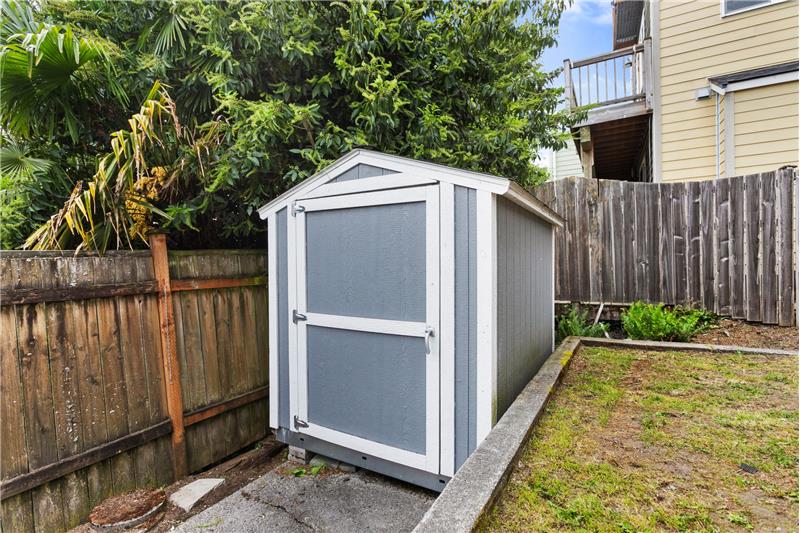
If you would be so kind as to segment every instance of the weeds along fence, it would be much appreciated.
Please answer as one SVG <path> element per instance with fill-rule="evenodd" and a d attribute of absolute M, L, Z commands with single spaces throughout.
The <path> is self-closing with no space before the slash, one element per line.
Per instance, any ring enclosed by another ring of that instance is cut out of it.
<path fill-rule="evenodd" d="M 108 497 L 140 487 L 163 485 L 215 462 L 263 437 L 267 429 L 267 318 L 266 255 L 262 252 L 222 250 L 167 253 L 163 236 L 153 236 L 152 251 L 110 252 L 104 256 L 51 252 L 0 252 L 1 325 L 0 396 L 2 527 L 4 531 L 55 531 L 68 529 L 84 520 L 93 506 Z"/>
<path fill-rule="evenodd" d="M 673 183 L 640 183 L 572 178 L 549 182 L 537 188 L 533 193 L 566 219 L 565 227 L 556 231 L 556 299 L 560 301 L 625 304 L 638 300 L 700 306 L 719 314 L 768 324 L 793 325 L 795 321 L 795 276 L 797 261 L 795 253 L 797 170 L 789 168 L 773 172 L 715 180 Z"/>

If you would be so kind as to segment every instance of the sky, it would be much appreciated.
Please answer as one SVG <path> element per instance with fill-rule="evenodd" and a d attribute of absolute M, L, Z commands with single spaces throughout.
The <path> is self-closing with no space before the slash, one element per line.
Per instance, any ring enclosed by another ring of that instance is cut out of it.
<path fill-rule="evenodd" d="M 611 0 L 574 0 L 572 6 L 562 14 L 559 26 L 558 45 L 544 52 L 542 59 L 545 69 L 550 70 L 561 67 L 565 58 L 576 60 L 611 51 L 612 47 L 612 33 Z M 560 85 L 564 85 L 562 77 Z"/>
<path fill-rule="evenodd" d="M 611 0 L 574 0 L 573 4 L 562 15 L 559 25 L 558 45 L 545 51 L 542 57 L 543 66 L 547 71 L 562 67 L 564 59 L 578 60 L 611 51 L 612 47 L 612 33 Z M 552 156 L 548 150 L 539 154 L 538 163 L 548 167 Z M 563 87 L 563 75 L 558 78 L 558 85 Z"/>

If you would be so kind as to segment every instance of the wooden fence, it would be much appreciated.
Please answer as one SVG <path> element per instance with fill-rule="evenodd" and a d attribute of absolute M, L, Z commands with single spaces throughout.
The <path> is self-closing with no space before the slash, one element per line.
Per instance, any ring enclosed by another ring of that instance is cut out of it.
<path fill-rule="evenodd" d="M 110 252 L 104 256 L 51 252 L 0 252 L 0 329 L 0 431 L 2 435 L 2 527 L 4 531 L 57 531 L 67 529 L 83 521 L 92 507 L 109 496 L 145 486 L 159 486 L 218 461 L 264 436 L 267 430 L 267 323 L 266 254 L 247 251 L 170 252 L 168 259 L 162 237 L 156 236 L 152 252 Z"/>
<path fill-rule="evenodd" d="M 783 169 L 778 171 L 726 179 L 675 183 L 641 183 L 573 178 L 549 182 L 533 192 L 566 220 L 566 227 L 556 232 L 556 299 L 560 301 L 627 304 L 637 300 L 701 306 L 718 314 L 769 324 L 794 325 L 796 255 L 793 246 L 796 228 L 795 215 L 797 169 Z"/>

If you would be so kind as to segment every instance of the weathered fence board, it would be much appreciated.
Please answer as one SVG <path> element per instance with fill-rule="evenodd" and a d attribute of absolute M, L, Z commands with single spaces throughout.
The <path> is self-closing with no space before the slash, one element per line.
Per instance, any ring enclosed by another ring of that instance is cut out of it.
<path fill-rule="evenodd" d="M 2 312 L 0 316 L 0 350 L 3 355 L 0 359 L 0 371 L 2 375 L 0 382 L 0 431 L 3 441 L 0 447 L 0 463 L 4 477 L 14 477 L 29 472 L 24 429 L 24 401 L 21 384 L 20 353 L 16 327 L 16 315 L 11 312 Z M 33 529 L 32 501 L 30 492 L 2 500 L 3 527 L 13 531 L 27 531 Z M 10 262 L 4 261 L 0 263 L 0 283 L 4 286 L 14 286 L 14 272 Z"/>
<path fill-rule="evenodd" d="M 15 251 L 0 253 L 0 289 L 4 301 L 0 307 L 0 411 L 2 491 L 2 527 L 4 531 L 63 531 L 83 521 L 92 507 L 109 496 L 139 487 L 164 485 L 173 481 L 173 452 L 162 346 L 158 286 L 150 252 L 114 252 L 106 255 Z M 267 324 L 266 255 L 258 251 L 206 251 L 169 253 L 169 274 L 177 283 L 172 299 L 176 327 L 185 434 L 186 456 L 190 471 L 201 469 L 262 438 L 267 430 Z"/>
<path fill-rule="evenodd" d="M 794 312 L 795 296 L 793 290 L 795 278 L 794 274 L 797 258 L 797 252 L 792 253 L 792 243 L 796 242 L 797 226 L 792 224 L 793 218 L 785 215 L 797 210 L 791 200 L 796 199 L 797 189 L 793 188 L 795 180 L 791 179 L 793 172 L 787 169 L 779 171 L 776 185 L 777 201 L 776 213 L 782 214 L 778 217 L 776 225 L 778 235 L 776 253 L 776 259 L 778 267 L 778 320 L 780 324 L 790 323 L 796 316 Z"/>
<path fill-rule="evenodd" d="M 709 220 L 713 220 L 713 224 L 708 228 L 712 235 L 707 240 L 707 245 L 713 248 L 708 252 L 708 260 L 712 262 L 708 267 L 707 275 L 712 276 L 708 283 L 712 291 L 703 304 L 707 309 L 711 309 L 710 305 L 714 305 L 714 312 L 723 315 L 732 315 L 730 283 L 731 271 L 731 230 L 730 211 L 731 199 L 730 195 L 731 185 L 731 180 L 725 179 L 718 182 L 713 199 L 707 209 Z M 714 205 L 718 207 L 714 216 Z"/>
<path fill-rule="evenodd" d="M 565 227 L 557 231 L 556 250 L 556 299 L 560 301 L 602 302 L 624 304 L 639 300 L 699 306 L 723 315 L 771 324 L 791 325 L 795 323 L 795 276 L 797 259 L 793 247 L 796 225 L 795 214 L 797 170 L 789 168 L 762 174 L 696 182 L 654 184 L 572 178 L 545 183 L 533 192 L 565 219 Z"/>

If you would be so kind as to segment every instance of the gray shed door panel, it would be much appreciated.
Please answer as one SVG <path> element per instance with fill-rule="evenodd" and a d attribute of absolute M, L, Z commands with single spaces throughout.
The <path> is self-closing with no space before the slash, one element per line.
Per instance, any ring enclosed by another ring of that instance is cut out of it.
<path fill-rule="evenodd" d="M 307 244 L 306 255 L 307 311 L 335 315 L 425 322 L 426 301 L 425 289 L 425 202 L 399 204 L 370 206 L 311 212 L 306 215 L 306 228 Z"/>
<path fill-rule="evenodd" d="M 293 430 L 384 459 L 437 473 L 438 469 L 439 360 L 435 336 L 430 340 L 431 354 L 426 353 L 426 329 L 438 328 L 438 212 L 433 208 L 432 199 L 438 200 L 438 187 L 430 186 L 378 193 L 365 193 L 305 200 L 306 211 L 298 213 L 298 242 L 298 310 L 307 316 L 297 324 L 298 348 L 298 415 L 301 422 Z"/>
<path fill-rule="evenodd" d="M 352 435 L 413 452 L 425 454 L 425 384 L 425 352 L 422 338 L 401 336 L 309 326 L 307 335 L 308 371 L 308 414 L 310 422 Z"/>

